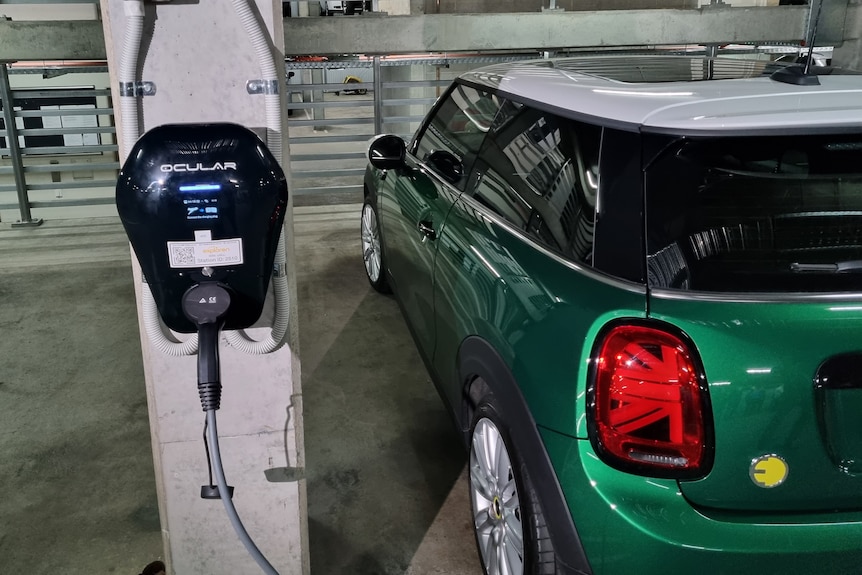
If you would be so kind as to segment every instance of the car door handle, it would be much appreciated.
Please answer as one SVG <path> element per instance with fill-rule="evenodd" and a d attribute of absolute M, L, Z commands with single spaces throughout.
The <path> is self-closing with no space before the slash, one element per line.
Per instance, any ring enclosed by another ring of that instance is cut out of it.
<path fill-rule="evenodd" d="M 437 235 L 435 230 L 434 230 L 432 222 L 428 221 L 421 221 L 417 224 L 420 232 L 425 235 L 427 239 L 435 240 Z"/>

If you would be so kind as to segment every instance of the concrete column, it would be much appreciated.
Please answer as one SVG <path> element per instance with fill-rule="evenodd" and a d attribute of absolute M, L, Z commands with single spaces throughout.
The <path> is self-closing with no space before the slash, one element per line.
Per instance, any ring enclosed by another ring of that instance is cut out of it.
<path fill-rule="evenodd" d="M 221 341 L 223 396 L 218 416 L 221 448 L 228 483 L 236 487 L 234 502 L 250 535 L 281 575 L 308 574 L 308 564 L 301 398 L 296 321 L 292 319 L 288 346 L 266 356 L 245 356 Z M 221 575 L 259 571 L 232 530 L 221 501 L 200 499 L 200 486 L 208 483 L 207 463 L 202 438 L 204 418 L 197 395 L 195 357 L 170 357 L 153 348 L 142 330 L 141 337 L 161 522 L 169 573 Z M 229 0 L 208 0 L 204 3 L 147 4 L 140 80 L 155 82 L 157 94 L 143 98 L 143 131 L 168 123 L 231 121 L 258 130 L 265 125 L 263 96 L 248 95 L 245 83 L 260 76 L 254 50 Z M 120 109 L 116 76 L 124 32 L 124 0 L 101 0 L 115 108 Z M 268 29 L 274 47 L 284 102 L 283 32 L 280 1 L 256 0 L 258 12 Z M 285 223 L 291 293 L 296 294 L 291 200 Z M 288 166 L 286 115 L 282 120 L 283 166 Z M 135 263 L 134 270 L 140 317 L 140 271 Z M 268 328 L 250 330 L 260 340 Z M 117 115 L 118 133 L 122 134 L 122 119 Z M 121 159 L 129 151 L 121 149 Z"/>
<path fill-rule="evenodd" d="M 862 63 L 862 42 L 857 38 L 852 40 L 845 40 L 842 45 L 833 49 L 833 56 L 832 63 L 834 66 L 856 70 L 859 70 Z"/>
<path fill-rule="evenodd" d="M 862 63 L 862 10 L 854 9 L 850 9 L 847 13 L 846 19 L 844 23 L 843 38 L 842 42 L 834 48 L 832 64 L 836 66 L 857 70 L 859 70 Z M 819 36 L 815 44 L 819 45 Z"/>

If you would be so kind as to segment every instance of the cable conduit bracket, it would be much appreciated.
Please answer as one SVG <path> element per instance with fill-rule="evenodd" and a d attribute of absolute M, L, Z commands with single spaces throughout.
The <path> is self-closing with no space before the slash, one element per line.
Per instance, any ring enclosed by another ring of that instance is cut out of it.
<path fill-rule="evenodd" d="M 257 79 L 255 80 L 249 80 L 246 84 L 247 93 L 251 95 L 277 95 L 279 92 L 278 80 L 265 80 Z"/>
<path fill-rule="evenodd" d="M 155 95 L 157 90 L 154 82 L 148 81 L 139 81 L 135 82 L 120 82 L 119 87 L 120 97 L 126 97 L 151 96 Z"/>

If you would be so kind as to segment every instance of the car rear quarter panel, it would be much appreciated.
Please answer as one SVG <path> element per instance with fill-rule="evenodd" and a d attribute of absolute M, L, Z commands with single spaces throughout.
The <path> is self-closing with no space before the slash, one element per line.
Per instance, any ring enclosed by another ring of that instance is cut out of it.
<path fill-rule="evenodd" d="M 575 520 L 583 547 L 595 575 L 707 574 L 716 575 L 800 573 L 826 575 L 858 573 L 862 558 L 862 515 L 859 511 L 803 514 L 706 513 L 691 506 L 674 480 L 636 476 L 612 469 L 599 460 L 587 440 L 572 440 L 567 436 L 542 429 L 542 438 L 564 489 L 569 510 Z"/>
<path fill-rule="evenodd" d="M 459 380 L 456 360 L 461 342 L 469 336 L 480 336 L 492 345 L 507 364 L 519 386 L 537 424 L 571 435 L 575 435 L 577 419 L 583 415 L 583 396 L 589 353 L 596 333 L 606 322 L 618 317 L 645 317 L 645 294 L 634 287 L 601 279 L 597 274 L 566 262 L 509 229 L 506 225 L 479 211 L 471 200 L 462 199 L 453 206 L 439 242 L 435 268 L 435 313 L 437 320 L 437 347 L 433 361 L 451 405 L 456 409 L 462 402 L 464 381 Z"/>
<path fill-rule="evenodd" d="M 862 308 L 859 301 L 810 300 L 806 301 L 735 301 L 724 299 L 651 297 L 650 316 L 676 325 L 692 339 L 702 359 L 710 392 L 715 429 L 715 461 L 711 473 L 702 480 L 683 483 L 683 493 L 695 504 L 709 508 L 774 511 L 819 511 L 843 509 L 862 509 L 862 475 L 844 469 L 829 458 L 818 423 L 814 386 L 815 375 L 822 362 L 835 355 L 862 350 Z M 789 469 L 786 480 L 779 486 L 767 489 L 756 486 L 749 476 L 749 467 L 754 459 L 766 455 L 779 455 L 786 461 Z M 837 394 L 855 391 L 838 389 Z"/>

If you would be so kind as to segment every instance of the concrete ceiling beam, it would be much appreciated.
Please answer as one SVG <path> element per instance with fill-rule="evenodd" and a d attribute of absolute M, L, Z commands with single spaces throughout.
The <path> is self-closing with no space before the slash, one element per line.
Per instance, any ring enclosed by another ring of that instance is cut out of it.
<path fill-rule="evenodd" d="M 804 38 L 809 20 L 809 9 L 806 5 L 756 8 L 707 7 L 695 10 L 671 10 L 667 9 L 576 12 L 550 11 L 530 13 L 472 14 L 446 14 L 407 16 L 387 16 L 380 14 L 338 17 L 288 18 L 284 20 L 286 54 L 387 54 L 464 51 L 519 50 L 554 50 L 562 48 L 598 48 L 692 44 L 721 44 L 751 42 L 797 42 Z M 101 23 L 96 21 L 9 21 L 0 19 L 0 61 L 106 59 Z M 843 4 L 825 14 L 817 39 L 818 45 L 837 45 L 847 38 L 860 38 L 857 23 L 862 6 Z M 851 23 L 851 29 L 845 31 L 845 22 Z"/>

